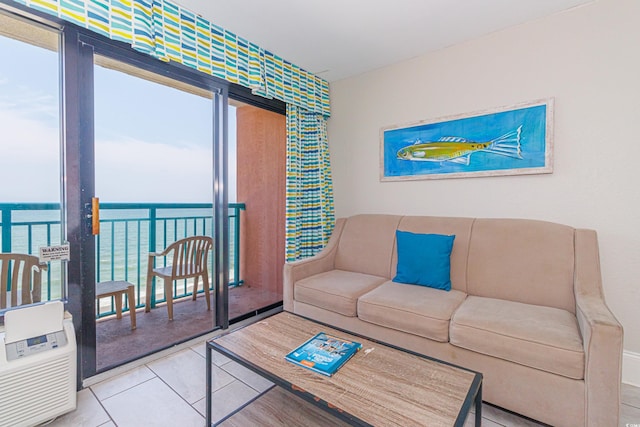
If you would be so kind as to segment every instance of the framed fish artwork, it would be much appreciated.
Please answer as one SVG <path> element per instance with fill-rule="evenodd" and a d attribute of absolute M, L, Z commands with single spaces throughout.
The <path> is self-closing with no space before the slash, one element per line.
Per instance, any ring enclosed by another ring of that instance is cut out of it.
<path fill-rule="evenodd" d="M 496 109 L 381 128 L 381 181 L 393 181 L 534 174 L 552 173 L 553 164 L 553 99 L 549 98 Z"/>

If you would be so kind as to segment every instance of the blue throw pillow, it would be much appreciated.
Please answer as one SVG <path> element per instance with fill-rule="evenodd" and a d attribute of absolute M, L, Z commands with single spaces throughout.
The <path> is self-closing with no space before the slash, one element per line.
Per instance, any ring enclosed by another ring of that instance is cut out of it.
<path fill-rule="evenodd" d="M 451 287 L 450 272 L 450 256 L 453 246 L 455 235 L 419 234 L 397 230 L 396 234 L 398 259 L 396 275 L 393 280 L 395 282 L 425 286 L 449 291 Z"/>

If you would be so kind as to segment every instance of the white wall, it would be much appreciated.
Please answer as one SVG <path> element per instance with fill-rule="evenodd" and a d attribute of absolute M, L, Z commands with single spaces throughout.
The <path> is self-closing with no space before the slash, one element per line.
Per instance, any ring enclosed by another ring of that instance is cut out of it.
<path fill-rule="evenodd" d="M 515 217 L 547 220 L 598 231 L 605 293 L 608 304 L 625 329 L 625 355 L 640 354 L 640 128 L 640 0 L 600 0 L 588 5 L 495 33 L 481 38 L 362 75 L 331 83 L 332 116 L 328 124 L 337 216 L 346 216 L 358 213 L 386 213 L 486 217 Z M 379 182 L 379 132 L 381 127 L 506 106 L 547 97 L 555 98 L 554 155 L 554 173 L 549 175 L 540 175 L 391 182 Z"/>

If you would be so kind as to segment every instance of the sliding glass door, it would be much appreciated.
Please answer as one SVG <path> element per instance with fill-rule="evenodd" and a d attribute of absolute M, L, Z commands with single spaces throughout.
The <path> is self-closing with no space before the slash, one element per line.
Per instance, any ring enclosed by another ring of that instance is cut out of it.
<path fill-rule="evenodd" d="M 173 79 L 131 67 L 127 63 L 104 56 L 94 55 L 95 192 L 99 200 L 100 231 L 96 233 L 96 281 L 98 294 L 116 282 L 126 282 L 133 285 L 135 298 L 124 307 L 125 313 L 137 309 L 137 329 L 132 329 L 131 321 L 114 319 L 117 310 L 113 298 L 98 298 L 96 331 L 97 365 L 98 371 L 139 357 L 211 331 L 214 326 L 215 301 L 207 301 L 210 291 L 205 292 L 203 282 L 211 285 L 214 275 L 212 250 L 202 256 L 203 275 L 174 281 L 166 287 L 162 278 L 148 274 L 155 269 L 168 273 L 171 267 L 190 269 L 198 268 L 190 257 L 190 247 L 184 247 L 184 253 L 169 252 L 166 256 L 149 257 L 149 253 L 160 253 L 174 243 L 196 236 L 213 237 L 213 215 L 214 120 L 216 107 L 213 92 Z"/>
<path fill-rule="evenodd" d="M 66 34 L 66 63 L 72 75 L 65 76 L 74 82 L 65 92 L 68 102 L 77 97 L 77 110 L 72 109 L 70 117 L 79 131 L 76 141 L 72 137 L 66 141 L 76 156 L 67 156 L 79 183 L 73 204 L 83 211 L 78 226 L 81 232 L 76 243 L 84 257 L 78 273 L 81 297 L 81 335 L 85 345 L 82 376 L 86 378 L 93 374 L 201 335 L 225 324 L 224 284 L 229 278 L 223 254 L 228 254 L 226 208 L 225 182 L 226 88 L 192 71 L 180 69 L 100 38 L 78 33 L 74 46 L 72 34 Z M 212 245 L 197 256 L 206 260 L 205 270 L 198 277 L 171 281 L 166 287 L 164 280 L 151 274 L 156 270 L 171 271 L 170 266 L 180 265 L 186 270 L 191 270 L 191 259 L 184 249 L 161 256 L 151 256 L 195 235 L 210 241 Z M 121 311 L 116 300 L 126 296 Z M 205 275 L 210 288 L 204 293 Z M 112 288 L 123 290 L 110 295 Z"/>

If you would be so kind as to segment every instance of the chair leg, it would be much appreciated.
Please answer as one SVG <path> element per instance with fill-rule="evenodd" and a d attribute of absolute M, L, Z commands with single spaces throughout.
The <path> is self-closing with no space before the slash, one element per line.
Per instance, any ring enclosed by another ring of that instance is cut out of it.
<path fill-rule="evenodd" d="M 207 304 L 207 310 L 210 311 L 211 309 L 210 294 L 208 276 L 208 272 L 204 272 L 202 276 L 203 280 L 203 284 L 205 296 Z"/>
<path fill-rule="evenodd" d="M 115 298 L 116 317 L 117 319 L 121 319 L 122 318 L 123 300 L 123 293 L 119 293 L 113 296 L 114 300 Z"/>
<path fill-rule="evenodd" d="M 164 287 L 166 303 L 167 303 L 168 315 L 169 320 L 173 320 L 173 291 L 172 287 L 173 281 L 169 278 L 165 278 L 164 281 Z"/>
<path fill-rule="evenodd" d="M 152 291 L 155 292 L 155 286 L 153 286 L 153 281 L 154 273 L 153 275 L 154 261 L 155 258 L 151 255 L 148 256 L 146 283 L 145 308 L 145 312 L 149 312 L 151 309 L 151 299 Z M 153 300 L 155 301 L 155 296 Z"/>
<path fill-rule="evenodd" d="M 197 296 L 198 287 L 199 281 L 199 276 L 196 276 L 194 279 L 193 289 L 192 294 L 192 300 L 195 301 Z"/>
<path fill-rule="evenodd" d="M 150 274 L 148 274 L 147 277 L 146 289 L 145 302 L 145 312 L 150 312 L 151 306 L 151 300 L 153 276 Z"/>
<path fill-rule="evenodd" d="M 132 330 L 136 329 L 136 305 L 135 300 L 134 285 L 129 285 L 127 289 L 127 301 L 129 308 L 131 327 Z"/>

